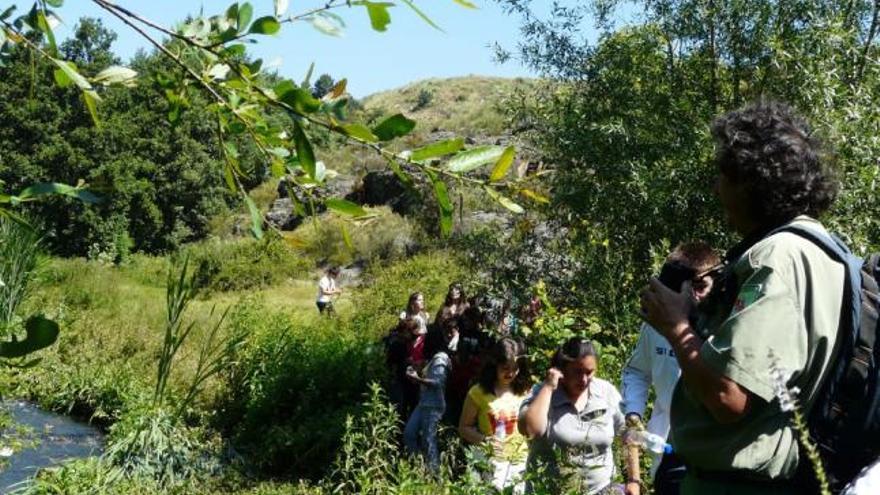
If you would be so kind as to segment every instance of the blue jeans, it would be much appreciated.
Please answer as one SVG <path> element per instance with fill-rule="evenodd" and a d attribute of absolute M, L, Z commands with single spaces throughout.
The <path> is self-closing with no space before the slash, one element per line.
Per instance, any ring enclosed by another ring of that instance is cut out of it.
<path fill-rule="evenodd" d="M 437 441 L 437 429 L 444 412 L 444 408 L 426 407 L 420 405 L 415 408 L 406 425 L 404 432 L 404 443 L 407 450 L 411 453 L 421 452 L 424 456 L 429 468 L 433 471 L 439 470 L 439 451 Z"/>

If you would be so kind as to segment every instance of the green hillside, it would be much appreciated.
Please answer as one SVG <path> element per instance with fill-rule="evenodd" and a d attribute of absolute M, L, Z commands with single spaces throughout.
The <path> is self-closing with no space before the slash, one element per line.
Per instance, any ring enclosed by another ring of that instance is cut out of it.
<path fill-rule="evenodd" d="M 422 80 L 394 89 L 373 94 L 363 99 L 362 103 L 367 117 L 376 118 L 395 113 L 402 113 L 418 121 L 417 130 L 423 134 L 435 130 L 451 131 L 463 135 L 496 135 L 505 133 L 507 120 L 503 112 L 505 100 L 518 91 L 527 90 L 539 83 L 537 79 L 468 76 L 442 79 L 435 78 Z"/>

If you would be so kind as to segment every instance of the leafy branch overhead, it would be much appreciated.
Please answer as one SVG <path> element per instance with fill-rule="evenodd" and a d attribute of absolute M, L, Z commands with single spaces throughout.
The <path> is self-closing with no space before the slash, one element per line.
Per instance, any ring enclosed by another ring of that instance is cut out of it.
<path fill-rule="evenodd" d="M 288 14 L 289 1 L 275 0 L 273 12 L 260 16 L 250 3 L 234 3 L 217 15 L 195 17 L 171 30 L 109 0 L 89 0 L 130 28 L 177 67 L 177 76 L 162 81 L 169 109 L 168 120 L 175 125 L 194 90 L 209 96 L 225 165 L 223 172 L 228 188 L 247 199 L 243 172 L 233 141 L 244 137 L 256 147 L 274 177 L 283 176 L 307 193 L 303 198 L 291 197 L 297 210 L 316 208 L 314 190 L 335 174 L 321 163 L 313 145 L 315 133 L 332 133 L 379 154 L 406 185 L 414 182 L 413 173 L 429 179 L 440 211 L 442 232 L 451 232 L 454 211 L 445 180 L 486 190 L 499 204 L 516 213 L 524 210 L 508 196 L 511 191 L 525 198 L 541 197 L 523 188 L 520 181 L 505 179 L 515 156 L 515 149 L 493 146 L 465 149 L 462 139 L 454 139 L 412 150 L 400 151 L 394 141 L 413 132 L 418 123 L 401 114 L 392 115 L 371 128 L 347 119 L 346 79 L 341 80 L 319 99 L 310 92 L 311 69 L 302 82 L 279 78 L 263 69 L 262 60 L 247 57 L 247 44 L 257 42 L 260 37 L 277 35 L 286 24 L 307 23 L 326 35 L 341 36 L 346 26 L 338 11 L 345 9 L 365 12 L 374 31 L 387 31 L 394 7 L 402 6 L 412 10 L 432 28 L 442 29 L 411 1 L 331 0 L 298 14 Z M 14 45 L 21 45 L 55 64 L 54 79 L 59 86 L 79 88 L 84 103 L 97 127 L 100 123 L 99 103 L 104 86 L 131 86 L 138 80 L 135 70 L 113 65 L 93 75 L 83 74 L 76 65 L 59 57 L 53 30 L 60 18 L 56 10 L 64 0 L 38 0 L 28 13 L 12 20 L 14 5 L 0 14 L 0 57 Z M 363 213 L 333 198 L 324 201 L 329 210 L 355 218 Z M 262 216 L 253 202 L 245 199 L 252 219 L 252 233 L 259 238 L 262 234 Z M 487 178 L 477 178 L 470 173 L 490 164 L 493 168 Z M 464 8 L 477 8 L 469 1 L 453 0 Z M 280 112 L 289 116 L 286 121 L 270 117 Z"/>

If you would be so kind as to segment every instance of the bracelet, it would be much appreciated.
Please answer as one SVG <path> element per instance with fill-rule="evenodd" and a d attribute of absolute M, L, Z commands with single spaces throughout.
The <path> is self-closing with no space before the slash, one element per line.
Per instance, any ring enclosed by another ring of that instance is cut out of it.
<path fill-rule="evenodd" d="M 634 483 L 641 484 L 641 479 L 631 478 L 627 478 L 626 483 Z"/>

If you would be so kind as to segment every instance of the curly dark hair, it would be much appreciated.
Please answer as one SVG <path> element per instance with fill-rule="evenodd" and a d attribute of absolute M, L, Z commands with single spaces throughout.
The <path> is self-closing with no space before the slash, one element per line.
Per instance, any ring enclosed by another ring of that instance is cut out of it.
<path fill-rule="evenodd" d="M 488 358 L 481 369 L 477 381 L 481 388 L 488 394 L 494 394 L 497 377 L 497 371 L 498 367 L 507 363 L 515 362 L 518 366 L 518 374 L 511 384 L 512 391 L 518 395 L 523 395 L 528 391 L 531 385 L 531 379 L 529 370 L 527 366 L 528 361 L 526 357 L 525 346 L 518 341 L 508 338 L 503 338 L 496 343 L 489 352 Z"/>
<path fill-rule="evenodd" d="M 762 100 L 721 116 L 713 122 L 711 131 L 716 143 L 716 160 L 721 172 L 734 183 L 744 184 L 751 198 L 750 215 L 762 225 L 769 226 L 784 223 L 801 214 L 818 217 L 830 207 L 837 196 L 839 185 L 834 173 L 825 163 L 821 144 L 806 121 L 787 104 Z"/>

